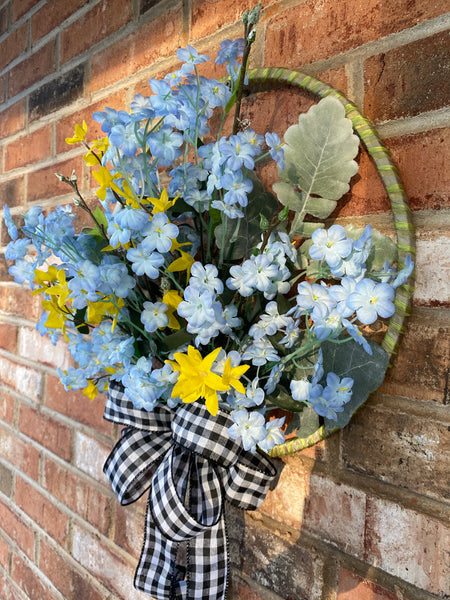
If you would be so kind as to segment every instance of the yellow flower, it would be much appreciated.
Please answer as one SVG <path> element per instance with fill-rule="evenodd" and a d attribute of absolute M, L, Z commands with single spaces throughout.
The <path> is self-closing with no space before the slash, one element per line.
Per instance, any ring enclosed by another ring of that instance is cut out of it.
<path fill-rule="evenodd" d="M 113 317 L 113 329 L 114 329 L 119 311 L 124 305 L 125 303 L 122 298 L 118 298 L 113 302 L 110 297 L 106 296 L 95 302 L 87 300 L 87 312 L 86 319 L 89 324 L 100 324 L 105 317 Z"/>
<path fill-rule="evenodd" d="M 182 300 L 182 298 L 179 292 L 175 290 L 170 290 L 165 293 L 161 301 L 169 307 L 166 313 L 169 319 L 168 326 L 173 329 L 177 330 L 180 329 L 180 325 L 174 314 L 178 306 Z"/>
<path fill-rule="evenodd" d="M 148 198 L 146 202 L 151 202 L 154 206 L 152 210 L 153 215 L 157 213 L 164 212 L 170 208 L 174 205 L 179 196 L 179 195 L 175 198 L 173 200 L 169 200 L 167 190 L 164 188 L 161 194 L 160 198 Z"/>
<path fill-rule="evenodd" d="M 223 382 L 227 384 L 235 389 L 239 392 L 245 394 L 245 389 L 243 385 L 238 379 L 250 368 L 250 365 L 240 365 L 235 367 L 231 367 L 231 359 L 227 357 L 224 367 L 222 378 Z"/>
<path fill-rule="evenodd" d="M 100 166 L 99 170 L 93 172 L 94 177 L 100 186 L 100 187 L 95 193 L 101 200 L 105 200 L 107 188 L 110 188 L 117 193 L 123 195 L 122 191 L 113 181 L 117 174 L 113 176 L 110 172 L 106 167 Z"/>
<path fill-rule="evenodd" d="M 83 119 L 82 127 L 78 124 L 75 125 L 75 132 L 73 137 L 69 137 L 65 138 L 66 143 L 70 145 L 71 145 L 83 142 L 86 136 L 87 130 L 87 125 L 85 121 Z"/>
<path fill-rule="evenodd" d="M 34 272 L 35 282 L 42 285 L 31 293 L 34 295 L 44 293 L 48 295 L 57 297 L 57 303 L 62 308 L 66 308 L 66 312 L 71 312 L 66 307 L 66 302 L 70 295 L 70 291 L 67 284 L 65 272 L 62 268 L 58 270 L 55 266 L 50 266 L 47 272 L 36 269 Z"/>
<path fill-rule="evenodd" d="M 93 140 L 91 145 L 87 153 L 82 157 L 88 166 L 95 166 L 99 164 L 101 159 L 106 152 L 109 145 L 107 137 L 99 139 Z"/>
<path fill-rule="evenodd" d="M 190 274 L 191 268 L 194 262 L 195 262 L 195 258 L 183 250 L 179 250 L 181 257 L 173 261 L 168 267 L 168 272 L 176 272 L 186 270 L 187 272 L 187 281 L 189 281 Z"/>
<path fill-rule="evenodd" d="M 187 350 L 187 354 L 183 353 L 174 353 L 174 361 L 165 361 L 171 364 L 175 371 L 179 371 L 179 377 L 172 391 L 172 398 L 180 398 L 183 402 L 188 403 L 196 401 L 202 396 L 205 400 L 206 408 L 212 415 L 216 415 L 218 410 L 218 400 L 217 391 L 226 391 L 230 389 L 230 385 L 226 384 L 218 374 L 211 372 L 211 368 L 221 348 L 217 348 L 205 357 L 203 358 L 199 351 L 190 345 Z"/>
<path fill-rule="evenodd" d="M 72 311 L 67 307 L 62 308 L 55 297 L 50 300 L 43 300 L 41 304 L 44 310 L 48 312 L 47 320 L 44 325 L 50 329 L 61 329 L 64 337 L 68 342 L 68 338 L 66 331 L 65 321 L 68 316 L 72 316 Z"/>
<path fill-rule="evenodd" d="M 83 390 L 83 395 L 87 396 L 91 401 L 93 401 L 98 393 L 98 390 L 95 384 L 90 380 L 88 380 L 88 386 L 86 386 Z"/>

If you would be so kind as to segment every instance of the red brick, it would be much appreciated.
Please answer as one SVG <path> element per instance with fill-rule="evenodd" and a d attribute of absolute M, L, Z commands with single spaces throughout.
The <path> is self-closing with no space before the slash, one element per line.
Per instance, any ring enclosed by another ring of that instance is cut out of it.
<path fill-rule="evenodd" d="M 398 600 L 398 595 L 393 593 L 369 581 L 364 580 L 343 568 L 340 571 L 339 577 L 338 600 Z"/>
<path fill-rule="evenodd" d="M 53 72 L 55 67 L 56 55 L 56 41 L 52 40 L 17 65 L 9 72 L 9 85 L 8 92 L 10 98 L 31 86 Z"/>
<path fill-rule="evenodd" d="M 58 600 L 58 596 L 51 589 L 46 582 L 43 581 L 35 569 L 33 568 L 20 557 L 14 554 L 12 564 L 12 575 L 15 581 L 30 599 L 49 600 Z"/>
<path fill-rule="evenodd" d="M 14 411 L 15 399 L 3 389 L 0 398 L 0 420 L 11 425 L 14 417 Z"/>
<path fill-rule="evenodd" d="M 365 68 L 365 91 L 364 110 L 367 117 L 376 122 L 412 116 L 431 110 L 435 110 L 447 105 L 450 94 L 450 62 L 448 50 L 449 38 L 449 32 L 443 32 L 422 40 L 419 40 L 371 58 L 366 61 Z"/>
<path fill-rule="evenodd" d="M 226 25 L 235 23 L 240 21 L 243 13 L 246 9 L 252 9 L 256 4 L 251 0 L 193 0 L 192 5 L 190 38 L 195 39 L 200 38 L 212 33 Z M 264 0 L 261 4 L 265 5 L 269 4 L 269 0 Z M 238 37 L 243 35 L 243 25 L 242 32 L 238 30 Z"/>
<path fill-rule="evenodd" d="M 38 401 L 40 396 L 41 379 L 42 377 L 40 373 L 26 366 L 14 362 L 0 356 L 0 377 L 4 384 L 8 385 L 18 392 L 25 395 L 32 400 Z"/>
<path fill-rule="evenodd" d="M 95 104 L 86 107 L 69 116 L 58 121 L 56 125 L 56 150 L 57 154 L 65 152 L 72 147 L 65 142 L 65 138 L 73 136 L 75 124 L 82 124 L 83 120 L 87 123 L 88 131 L 86 139 L 88 143 L 97 138 L 105 137 L 105 133 L 101 131 L 101 125 L 92 119 L 92 112 L 104 110 L 105 106 L 118 110 L 123 110 L 127 108 L 125 105 L 125 95 L 123 91 L 104 98 Z"/>
<path fill-rule="evenodd" d="M 24 597 L 21 594 L 19 597 L 19 591 L 9 577 L 0 570 L 0 597 L 4 600 L 20 600 Z"/>
<path fill-rule="evenodd" d="M 21 432 L 50 450 L 65 460 L 70 460 L 71 456 L 72 433 L 70 429 L 62 424 L 25 405 L 20 406 L 19 421 L 19 427 Z"/>
<path fill-rule="evenodd" d="M 3 530 L 19 547 L 28 557 L 32 558 L 34 553 L 34 532 L 23 522 L 21 518 L 16 515 L 10 508 L 0 501 L 0 525 Z"/>
<path fill-rule="evenodd" d="M 7 314 L 14 316 L 26 318 L 37 322 L 39 319 L 42 311 L 39 297 L 31 295 L 30 291 L 16 286 L 12 287 L 3 287 L 0 296 L 0 310 Z"/>
<path fill-rule="evenodd" d="M 61 59 L 63 63 L 81 54 L 102 40 L 109 36 L 129 22 L 132 16 L 132 4 L 131 0 L 103 0 L 92 9 L 77 20 L 64 30 L 61 35 Z"/>
<path fill-rule="evenodd" d="M 46 490 L 96 528 L 101 533 L 106 534 L 108 530 L 110 518 L 110 498 L 93 487 L 80 478 L 76 476 L 51 460 L 47 458 L 45 464 L 45 481 L 44 485 Z"/>
<path fill-rule="evenodd" d="M 51 150 L 51 125 L 37 130 L 32 133 L 22 137 L 15 141 L 7 145 L 5 153 L 5 169 L 9 170 L 17 168 L 40 161 L 50 156 Z"/>
<path fill-rule="evenodd" d="M 37 0 L 13 0 L 11 7 L 11 22 L 13 23 L 28 12 L 33 6 L 37 4 Z"/>
<path fill-rule="evenodd" d="M 145 515 L 147 504 L 147 494 L 144 494 L 138 501 L 129 506 L 122 506 L 115 502 L 116 515 L 115 526 L 115 533 L 114 540 L 116 544 L 138 560 L 141 551 L 140 542 L 142 538 L 143 526 L 145 522 Z"/>
<path fill-rule="evenodd" d="M 103 466 L 112 448 L 110 444 L 106 445 L 80 431 L 75 431 L 74 458 L 73 462 L 76 467 L 90 476 L 97 482 L 107 485 L 109 490 L 109 484 L 103 472 Z"/>
<path fill-rule="evenodd" d="M 232 576 L 231 584 L 232 582 L 232 595 L 231 597 L 235 600 L 266 600 L 267 596 L 263 596 L 251 589 L 245 584 L 241 582 L 237 582 Z"/>
<path fill-rule="evenodd" d="M 82 180 L 82 174 L 83 162 L 81 157 L 77 157 L 61 162 L 52 164 L 50 167 L 43 168 L 28 174 L 28 194 L 27 198 L 29 202 L 52 198 L 55 198 L 72 193 L 69 185 L 62 182 L 55 176 L 55 173 L 60 173 L 69 177 L 75 168 L 78 177 Z"/>
<path fill-rule="evenodd" d="M 24 327 L 20 327 L 17 354 L 22 357 L 56 368 L 67 369 L 72 363 L 72 361 L 66 343 L 61 337 L 58 341 L 55 346 L 47 336 L 42 337 L 38 331 L 34 328 Z"/>
<path fill-rule="evenodd" d="M 17 339 L 17 327 L 6 323 L 2 323 L 0 327 L 0 348 L 9 352 L 14 353 L 16 349 Z"/>
<path fill-rule="evenodd" d="M 450 326 L 448 322 L 439 319 L 438 310 L 416 310 L 410 318 L 397 355 L 394 359 L 392 368 L 388 370 L 385 380 L 379 391 L 394 395 L 406 397 L 413 399 L 436 402 L 446 404 L 450 402 L 448 386 L 448 372 L 450 361 Z"/>
<path fill-rule="evenodd" d="M 41 527 L 54 539 L 62 546 L 65 546 L 67 542 L 68 524 L 68 516 L 62 512 L 44 496 L 31 485 L 18 476 L 16 480 L 15 497 L 15 502 L 31 519 Z"/>
<path fill-rule="evenodd" d="M 22 441 L 22 440 L 5 429 L 1 428 L 0 444 L 1 456 L 6 460 L 33 479 L 37 480 L 39 473 L 39 453 L 36 449 Z"/>
<path fill-rule="evenodd" d="M 8 5 L 6 5 L 1 9 L 0 10 L 0 35 L 2 35 L 7 31 L 8 27 Z"/>
<path fill-rule="evenodd" d="M 83 574 L 77 571 L 67 559 L 56 552 L 45 542 L 45 541 L 41 541 L 40 552 L 39 568 L 50 580 L 63 596 L 67 600 L 102 600 L 106 597 L 100 594 L 85 578 Z"/>
<path fill-rule="evenodd" d="M 380 398 L 375 406 L 372 401 L 355 414 L 348 426 L 343 431 L 343 442 L 342 457 L 347 468 L 367 474 L 400 487 L 404 487 L 425 496 L 430 496 L 444 502 L 450 497 L 450 488 L 448 480 L 448 453 L 450 449 L 448 430 L 450 422 L 442 423 L 431 415 L 427 418 L 408 413 L 406 408 L 400 411 L 384 408 Z"/>
<path fill-rule="evenodd" d="M 4 539 L 0 537 L 0 563 L 7 572 L 9 569 L 9 546 L 8 544 Z"/>
<path fill-rule="evenodd" d="M 425 515 L 401 507 L 389 501 L 378 498 L 368 498 L 367 504 L 365 561 L 370 564 L 433 594 L 441 595 L 446 589 L 445 579 L 450 571 L 450 556 L 448 552 L 450 538 L 449 533 L 439 521 L 433 520 Z"/>
<path fill-rule="evenodd" d="M 45 403 L 47 407 L 53 410 L 65 415 L 78 422 L 92 427 L 96 430 L 108 435 L 112 435 L 113 429 L 113 424 L 103 419 L 105 397 L 102 395 L 97 396 L 93 402 L 83 395 L 82 391 L 66 392 L 57 377 L 48 375 Z"/>
<path fill-rule="evenodd" d="M 0 113 L 0 138 L 3 139 L 25 128 L 25 100 L 21 100 Z"/>
<path fill-rule="evenodd" d="M 26 23 L 12 31 L 0 44 L 0 70 L 2 70 L 11 62 L 26 50 L 28 35 L 28 23 Z"/>
<path fill-rule="evenodd" d="M 91 91 L 96 91 L 115 83 L 142 69 L 150 66 L 159 59 L 172 56 L 183 43 L 182 30 L 182 12 L 180 7 L 163 13 L 158 18 L 143 25 L 135 32 L 95 55 L 92 59 Z"/>
<path fill-rule="evenodd" d="M 447 167 L 450 163 L 450 129 L 437 129 L 431 131 L 385 140 L 385 144 L 389 149 L 395 163 L 398 168 L 409 199 L 409 204 L 413 210 L 440 210 L 450 206 L 449 190 L 450 186 L 450 171 Z"/>
<path fill-rule="evenodd" d="M 425 4 L 420 0 L 399 0 L 395 3 L 377 0 L 349 0 L 337 3 L 333 0 L 325 0 L 319 3 L 314 0 L 307 0 L 269 19 L 265 41 L 265 66 L 280 66 L 294 68 L 346 51 L 416 24 L 425 20 L 445 13 L 448 8 L 445 0 L 438 0 Z"/>
<path fill-rule="evenodd" d="M 49 33 L 53 30 L 85 4 L 85 0 L 71 0 L 71 3 L 66 0 L 53 0 L 50 4 L 48 3 L 41 7 L 31 18 L 31 37 L 33 45 L 38 40 Z"/>
<path fill-rule="evenodd" d="M 0 183 L 0 209 L 6 204 L 10 207 L 18 206 L 23 204 L 25 200 L 24 185 L 24 178 L 25 177 L 22 176 Z"/>

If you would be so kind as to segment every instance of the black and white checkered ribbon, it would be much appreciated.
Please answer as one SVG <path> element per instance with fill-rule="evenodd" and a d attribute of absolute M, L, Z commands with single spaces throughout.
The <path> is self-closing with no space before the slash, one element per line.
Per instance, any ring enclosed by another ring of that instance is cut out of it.
<path fill-rule="evenodd" d="M 105 462 L 104 471 L 121 503 L 125 505 L 135 501 L 151 486 L 148 503 L 144 542 L 134 581 L 134 586 L 159 600 L 224 600 L 227 592 L 228 568 L 228 555 L 224 508 L 224 499 L 243 509 L 254 511 L 262 502 L 276 473 L 276 469 L 269 460 L 262 456 L 244 451 L 241 445 L 228 436 L 227 429 L 232 423 L 230 416 L 221 410 L 214 418 L 198 403 L 183 405 L 174 411 L 161 406 L 150 412 L 136 408 L 123 392 L 121 384 L 111 382 L 103 418 L 126 426 L 120 439 Z M 187 568 L 177 566 L 177 554 L 181 543 L 187 544 Z"/>

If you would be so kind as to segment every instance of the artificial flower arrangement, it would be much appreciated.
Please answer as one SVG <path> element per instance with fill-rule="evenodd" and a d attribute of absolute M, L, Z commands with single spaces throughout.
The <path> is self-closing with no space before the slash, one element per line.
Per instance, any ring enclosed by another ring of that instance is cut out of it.
<path fill-rule="evenodd" d="M 42 299 L 43 314 L 37 328 L 55 341 L 62 333 L 78 366 L 58 372 L 66 391 L 81 389 L 91 398 L 110 389 L 133 413 L 175 415 L 194 402 L 213 421 L 226 413 L 224 445 L 237 444 L 244 453 L 268 453 L 290 433 L 305 437 L 322 425 L 343 427 L 369 394 L 381 384 L 388 364 L 388 354 L 369 337 L 371 325 L 394 314 L 395 289 L 406 282 L 414 267 L 410 256 L 399 266 L 394 242 L 369 227 L 323 226 L 356 173 L 359 141 L 340 101 L 332 97 L 323 98 L 286 131 L 283 142 L 276 133 L 261 134 L 240 122 L 240 107 L 245 84 L 247 61 L 259 13 L 257 8 L 244 14 L 245 39 L 223 41 L 216 60 L 228 73 L 221 81 L 200 76 L 198 66 L 210 59 L 190 46 L 177 52 L 182 67 L 160 80 L 150 79 L 151 96 L 136 95 L 129 112 L 109 108 L 92 114 L 106 136 L 86 143 L 87 123 L 75 126 L 75 135 L 65 141 L 86 146 L 85 160 L 98 184 L 98 206 L 92 211 L 78 189 L 77 176 L 57 176 L 74 190 L 74 204 L 91 215 L 93 226 L 76 233 L 76 216 L 71 205 L 58 207 L 46 216 L 38 205 L 27 211 L 20 237 L 6 205 L 5 219 L 11 239 L 4 256 L 15 263 L 9 270 L 18 283 L 27 283 Z M 275 160 L 279 178 L 271 191 L 265 190 L 256 173 L 258 164 Z M 142 584 L 140 588 L 164 598 L 166 593 Z M 224 135 L 231 119 L 232 134 Z"/>

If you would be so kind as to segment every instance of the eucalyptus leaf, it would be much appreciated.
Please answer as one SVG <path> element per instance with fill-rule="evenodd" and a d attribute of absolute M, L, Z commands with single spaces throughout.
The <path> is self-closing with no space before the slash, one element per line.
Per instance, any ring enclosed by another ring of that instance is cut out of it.
<path fill-rule="evenodd" d="M 300 418 L 300 424 L 297 428 L 296 433 L 297 437 L 302 438 L 307 437 L 315 432 L 319 428 L 320 424 L 319 419 L 319 415 L 315 412 L 313 408 L 306 406 L 299 416 Z"/>
<path fill-rule="evenodd" d="M 270 397 L 270 401 L 275 405 L 282 409 L 296 413 L 305 410 L 305 405 L 303 402 L 299 402 L 293 399 L 290 393 L 278 386 L 276 390 Z"/>
<path fill-rule="evenodd" d="M 354 381 L 351 400 L 344 407 L 344 411 L 338 414 L 337 421 L 325 418 L 325 425 L 331 429 L 337 427 L 341 428 L 347 425 L 352 415 L 366 400 L 371 392 L 375 391 L 383 382 L 389 361 L 389 356 L 383 348 L 374 342 L 367 340 L 371 347 L 373 354 L 369 355 L 356 341 L 351 340 L 343 344 L 336 344 L 326 341 L 322 344 L 324 372 L 334 372 L 340 377 L 351 377 Z"/>
<path fill-rule="evenodd" d="M 278 209 L 278 204 L 274 195 L 269 192 L 265 191 L 263 185 L 253 173 L 249 172 L 248 177 L 252 180 L 253 186 L 253 190 L 248 196 L 248 205 L 241 209 L 245 216 L 240 219 L 227 219 L 224 239 L 226 249 L 230 249 L 229 254 L 225 253 L 227 260 L 235 260 L 249 255 L 253 247 L 257 245 L 261 240 L 261 231 L 260 224 L 262 215 L 269 221 Z M 215 233 L 216 243 L 219 248 L 221 248 L 223 236 L 223 224 L 216 226 Z"/>

